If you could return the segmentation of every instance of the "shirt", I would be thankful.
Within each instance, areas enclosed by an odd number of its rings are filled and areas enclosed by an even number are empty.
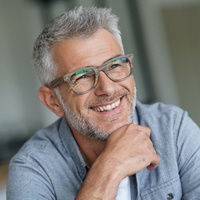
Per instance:
[[[127,177],[123,179],[120,183],[118,187],[118,190],[116,196],[116,200],[123,200],[121,199],[126,200],[131,200],[131,194],[130,177]]]
[[[150,171],[146,168],[131,177],[131,195],[132,199],[143,200],[195,200],[200,199],[200,129],[191,119],[186,112],[181,109],[171,105],[166,105],[161,103],[157,103],[152,105],[145,105],[137,102],[133,121],[141,125],[151,128],[151,140],[157,152],[161,159],[159,166],[155,169]],[[74,200],[83,182],[88,170],[72,133],[64,118],[60,119],[48,127],[38,131],[33,137],[28,140],[10,162],[7,191],[7,200]]]

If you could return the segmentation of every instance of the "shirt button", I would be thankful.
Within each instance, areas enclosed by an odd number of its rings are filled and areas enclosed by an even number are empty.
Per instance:
[[[168,195],[167,193],[167,200],[171,200],[174,199],[174,194],[173,193],[169,193]]]

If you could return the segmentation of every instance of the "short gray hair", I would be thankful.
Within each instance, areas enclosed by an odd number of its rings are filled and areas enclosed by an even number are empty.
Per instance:
[[[67,39],[80,37],[87,38],[91,36],[99,30],[104,29],[111,33],[115,38],[123,50],[123,46],[121,37],[121,33],[118,27],[118,17],[112,13],[111,14],[111,9],[106,8],[88,7],[79,7],[65,13],[60,16],[56,18],[45,27],[43,31],[36,40],[33,51],[33,60],[36,71],[39,77],[42,84],[47,84],[55,78],[57,71],[57,67],[55,62],[54,62],[51,50],[52,45],[56,42],[60,42]]]

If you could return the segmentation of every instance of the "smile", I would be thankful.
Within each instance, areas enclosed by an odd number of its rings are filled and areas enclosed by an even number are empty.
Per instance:
[[[101,106],[93,108],[94,111],[98,112],[109,111],[116,108],[118,106],[119,106],[120,103],[120,99],[115,102],[109,105],[103,106]]]

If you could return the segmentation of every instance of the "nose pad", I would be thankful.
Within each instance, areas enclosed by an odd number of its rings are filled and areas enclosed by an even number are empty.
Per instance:
[[[100,71],[98,77],[97,83],[95,89],[95,94],[98,95],[112,95],[116,90],[116,84],[118,83],[116,83],[109,78],[105,73],[104,71]]]

